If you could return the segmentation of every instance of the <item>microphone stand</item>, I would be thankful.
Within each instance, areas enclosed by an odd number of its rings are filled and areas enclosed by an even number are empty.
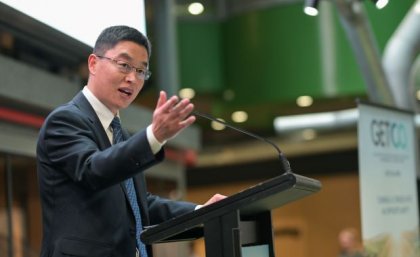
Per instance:
[[[267,143],[274,147],[278,153],[281,164],[281,168],[282,170],[285,174],[290,173],[292,173],[291,167],[289,162],[283,153],[277,145],[271,141],[267,139],[253,133],[232,125],[214,117],[208,114],[205,114],[195,110],[190,114],[197,116],[216,122],[221,124],[232,129],[240,132],[254,138]]]

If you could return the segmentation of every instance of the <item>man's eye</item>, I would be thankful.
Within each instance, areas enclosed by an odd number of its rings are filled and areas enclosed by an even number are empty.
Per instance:
[[[127,69],[131,68],[130,65],[126,64],[128,63],[122,62],[118,62],[117,64],[121,67],[125,69]]]
[[[145,74],[145,71],[141,69],[137,69],[137,73],[143,75]]]

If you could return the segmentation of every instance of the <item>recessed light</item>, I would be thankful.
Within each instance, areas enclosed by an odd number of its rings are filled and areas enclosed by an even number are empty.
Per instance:
[[[184,88],[179,91],[179,95],[181,98],[185,98],[190,99],[194,98],[195,94],[195,93],[194,89],[190,88]]]
[[[234,112],[233,112],[231,117],[234,122],[239,123],[243,123],[243,122],[247,121],[248,118],[248,114],[244,111],[236,111]]]
[[[312,105],[313,103],[313,98],[310,96],[301,96],[297,98],[296,102],[299,107],[307,107]]]
[[[211,123],[211,127],[215,130],[223,130],[227,127],[226,126],[222,124],[215,121],[212,121]],[[223,121],[221,122],[225,122],[226,121],[220,118],[218,118],[216,119]]]
[[[188,12],[189,10],[190,14],[195,15],[200,15],[202,12],[203,14],[204,8],[203,4],[202,4],[198,2],[193,2],[195,3],[191,3],[188,7]]]

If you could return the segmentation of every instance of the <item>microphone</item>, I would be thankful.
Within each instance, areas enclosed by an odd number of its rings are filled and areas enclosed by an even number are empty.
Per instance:
[[[271,141],[267,139],[253,133],[240,128],[229,124],[208,114],[205,114],[195,110],[190,113],[196,116],[197,116],[216,122],[224,125],[225,126],[237,131],[264,142],[269,144],[275,148],[275,149],[278,153],[281,165],[281,168],[284,173],[292,173],[291,167],[289,162],[283,153],[277,145]]]

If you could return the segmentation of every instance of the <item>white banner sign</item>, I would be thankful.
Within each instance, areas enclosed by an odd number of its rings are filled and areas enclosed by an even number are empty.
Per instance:
[[[362,220],[362,232],[365,249],[369,256],[384,257],[420,257],[418,230],[419,222],[416,177],[417,165],[417,140],[414,128],[414,118],[412,113],[366,104],[359,104],[358,142],[361,204]]]

